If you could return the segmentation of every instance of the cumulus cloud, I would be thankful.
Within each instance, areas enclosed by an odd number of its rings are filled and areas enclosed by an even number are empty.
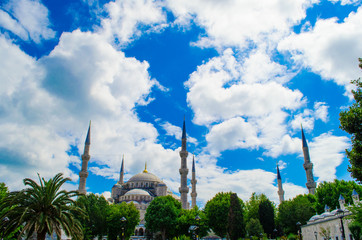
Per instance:
[[[351,87],[350,80],[360,78],[360,72],[358,66],[358,58],[362,51],[362,47],[358,40],[362,38],[362,30],[360,26],[362,19],[362,6],[355,12],[351,12],[349,16],[345,18],[343,22],[339,23],[337,18],[323,19],[319,19],[311,30],[297,34],[293,33],[288,37],[281,41],[278,47],[279,51],[287,51],[291,53],[294,61],[316,73],[326,80],[332,80],[339,85],[345,86],[349,93]]]
[[[333,181],[336,177],[336,169],[342,162],[344,158],[344,150],[349,147],[349,138],[342,136],[334,136],[330,133],[325,133],[313,139],[313,142],[309,143],[310,151],[310,158],[314,165],[314,173],[317,178],[318,176],[318,182],[327,181]]]
[[[161,127],[166,131],[166,135],[173,136],[178,140],[181,140],[182,136],[182,131],[181,127],[176,126],[168,122],[163,122],[162,124],[161,122]],[[197,139],[192,137],[190,137],[187,133],[187,142],[195,144],[196,142],[197,144]]]
[[[125,44],[139,36],[146,31],[157,31],[163,28],[163,24],[166,24],[166,16],[162,9],[163,5],[162,2],[149,0],[133,0],[129,1],[115,0],[117,1],[112,1],[105,5],[105,8],[109,16],[102,20],[102,28],[101,30],[102,34],[113,40],[114,39],[121,44]]]
[[[299,23],[306,15],[305,10],[311,5],[311,1],[301,0],[290,2],[275,0],[270,0],[253,2],[245,0],[230,0],[224,2],[201,0],[190,1],[176,0],[167,1],[167,5],[172,11],[176,17],[176,22],[182,25],[187,25],[192,20],[205,29],[207,36],[201,38],[196,45],[205,47],[214,46],[221,48],[228,46],[233,46],[244,47],[248,45],[248,41],[260,42],[275,42],[295,24]]]
[[[48,18],[48,10],[40,1],[36,0],[10,0],[8,3],[3,5],[4,11],[0,9],[0,26],[12,32],[20,37],[21,39],[26,40],[31,39],[36,43],[40,43],[43,39],[45,40],[53,38],[55,35],[55,31],[51,29],[51,24]]]

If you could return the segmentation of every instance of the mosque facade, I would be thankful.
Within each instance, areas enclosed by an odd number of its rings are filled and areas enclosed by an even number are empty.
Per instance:
[[[140,225],[136,227],[135,236],[144,236],[146,232],[144,225],[146,220],[144,219],[147,208],[155,197],[169,195],[173,197],[181,203],[183,209],[188,209],[190,206],[187,196],[190,188],[187,185],[187,174],[188,176],[187,159],[188,154],[187,149],[187,140],[186,133],[185,120],[184,118],[182,133],[182,144],[180,154],[181,162],[179,171],[180,175],[180,189],[179,187],[180,197],[173,193],[161,179],[147,170],[147,166],[145,163],[145,169],[141,172],[131,177],[128,181],[124,182],[125,160],[123,156],[122,160],[119,179],[116,184],[112,187],[110,202],[117,204],[122,202],[133,203],[140,212]],[[85,143],[85,148],[82,157],[82,167],[79,176],[80,176],[78,193],[86,194],[86,180],[88,175],[87,168],[90,157],[89,151],[90,147],[90,132],[91,128],[89,124],[88,131]],[[191,207],[196,206],[196,199],[197,195],[196,188],[197,179],[196,181],[195,161],[193,157],[192,165],[191,188],[192,189],[191,196]]]

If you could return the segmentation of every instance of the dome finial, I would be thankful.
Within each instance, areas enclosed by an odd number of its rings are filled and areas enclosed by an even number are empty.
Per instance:
[[[145,162],[145,168],[143,172],[146,173],[148,173],[147,168],[147,162]]]

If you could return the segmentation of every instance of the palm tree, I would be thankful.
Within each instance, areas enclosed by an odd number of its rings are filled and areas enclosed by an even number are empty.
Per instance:
[[[36,234],[38,240],[45,240],[46,234],[50,235],[54,233],[60,238],[62,229],[66,235],[76,239],[82,239],[82,228],[80,222],[75,218],[75,214],[85,215],[83,211],[75,205],[74,197],[78,196],[78,191],[70,191],[60,190],[61,186],[70,178],[63,178],[62,173],[58,173],[55,177],[47,181],[39,176],[40,185],[31,179],[25,178],[23,181],[28,188],[22,190],[9,193],[7,197],[3,201],[1,208],[4,206],[9,206],[0,218],[1,219],[7,218],[8,222],[0,221],[0,229],[5,229],[5,235],[20,227],[21,231],[19,235],[19,239],[23,234],[28,238]]]

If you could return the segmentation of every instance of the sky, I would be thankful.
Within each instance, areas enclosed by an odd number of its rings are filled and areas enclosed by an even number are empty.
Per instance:
[[[122,155],[125,160],[125,180],[142,171],[146,161],[148,171],[160,177],[174,193],[178,194],[182,124],[185,117],[188,142],[188,166],[190,170],[193,155],[196,163],[198,205],[202,206],[218,192],[234,191],[246,202],[253,192],[265,194],[278,205],[276,164],[279,164],[286,200],[307,192],[301,137],[302,123],[309,147],[315,181],[319,183],[336,179],[352,180],[347,169],[349,163],[344,153],[346,148],[350,148],[350,136],[339,128],[339,113],[353,103],[351,80],[361,77],[357,59],[362,56],[362,8],[360,0],[261,0],[257,1],[237,0],[113,0],[1,0],[0,5],[0,182],[5,182],[11,191],[23,189],[23,178],[51,177],[60,172],[72,179],[64,188],[71,190],[78,189],[79,174],[87,129],[91,120],[91,159],[88,166],[87,191],[109,197],[112,186],[118,181]]]

